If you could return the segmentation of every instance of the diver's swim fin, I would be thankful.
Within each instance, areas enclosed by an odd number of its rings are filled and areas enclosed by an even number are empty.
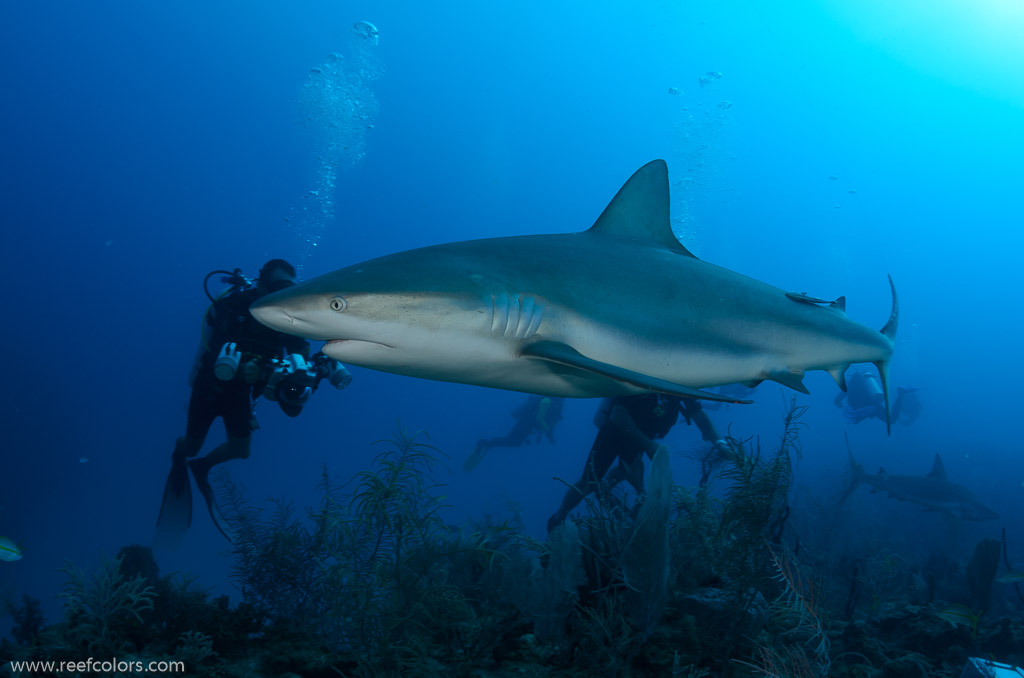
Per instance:
[[[474,451],[466,460],[463,465],[464,471],[469,472],[475,469],[480,463],[490,448],[484,440],[479,440]]]
[[[188,464],[192,470],[197,486],[207,505],[209,514],[214,525],[217,529],[229,542],[234,543],[234,538],[226,520],[220,512],[216,502],[214,493],[208,479],[209,469],[194,462],[198,462],[201,460],[194,460]]]
[[[173,461],[165,486],[154,539],[154,547],[174,550],[180,545],[191,523],[192,513],[192,499],[191,484],[185,459],[181,457]]]

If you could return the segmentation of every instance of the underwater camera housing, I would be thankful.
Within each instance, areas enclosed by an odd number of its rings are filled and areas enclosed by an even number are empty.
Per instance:
[[[960,678],[1024,678],[1024,669],[1015,666],[999,663],[982,658],[972,657],[968,661],[963,670]]]
[[[301,354],[291,354],[282,359],[272,359],[270,364],[271,372],[263,395],[269,400],[279,402],[286,413],[290,414],[289,409],[302,407],[308,400],[317,384],[318,371],[315,364],[306,360]]]
[[[312,359],[306,360],[301,354],[291,354],[282,359],[271,359],[270,372],[263,394],[268,400],[277,402],[285,413],[291,416],[297,416],[321,380],[325,379],[338,390],[345,388],[352,380],[351,374],[339,361],[332,359],[321,353],[317,353]]]

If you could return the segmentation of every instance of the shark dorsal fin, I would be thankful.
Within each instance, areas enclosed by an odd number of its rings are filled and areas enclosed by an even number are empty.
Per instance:
[[[612,235],[634,241],[648,242],[690,257],[694,256],[680,243],[672,231],[669,213],[669,190],[667,165],[664,160],[658,159],[648,163],[636,171],[620,189],[588,232]]]
[[[928,478],[939,481],[947,481],[947,477],[943,462],[940,455],[936,454],[935,460],[931,471],[927,475]]]

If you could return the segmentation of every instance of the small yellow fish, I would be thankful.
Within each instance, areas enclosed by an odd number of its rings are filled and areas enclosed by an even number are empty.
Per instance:
[[[0,560],[9,562],[18,560],[22,558],[22,552],[19,546],[7,537],[0,537]]]
[[[996,581],[1000,583],[1020,583],[1024,582],[1024,572],[1019,571],[1015,572],[1009,572],[997,578]]]

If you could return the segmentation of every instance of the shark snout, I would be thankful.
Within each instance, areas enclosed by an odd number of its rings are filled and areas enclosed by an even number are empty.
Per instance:
[[[963,518],[966,520],[981,522],[999,519],[1000,515],[986,505],[979,503],[978,504],[968,507]]]
[[[249,310],[253,317],[261,323],[276,330],[284,332],[291,332],[295,330],[296,319],[282,307],[276,304],[268,304],[263,300],[259,300],[251,305]]]
[[[278,331],[312,340],[324,341],[345,338],[344,328],[338,327],[336,312],[323,313],[311,308],[307,299],[301,299],[297,302],[292,298],[275,298],[274,294],[253,303],[249,309],[254,318],[264,325]]]

